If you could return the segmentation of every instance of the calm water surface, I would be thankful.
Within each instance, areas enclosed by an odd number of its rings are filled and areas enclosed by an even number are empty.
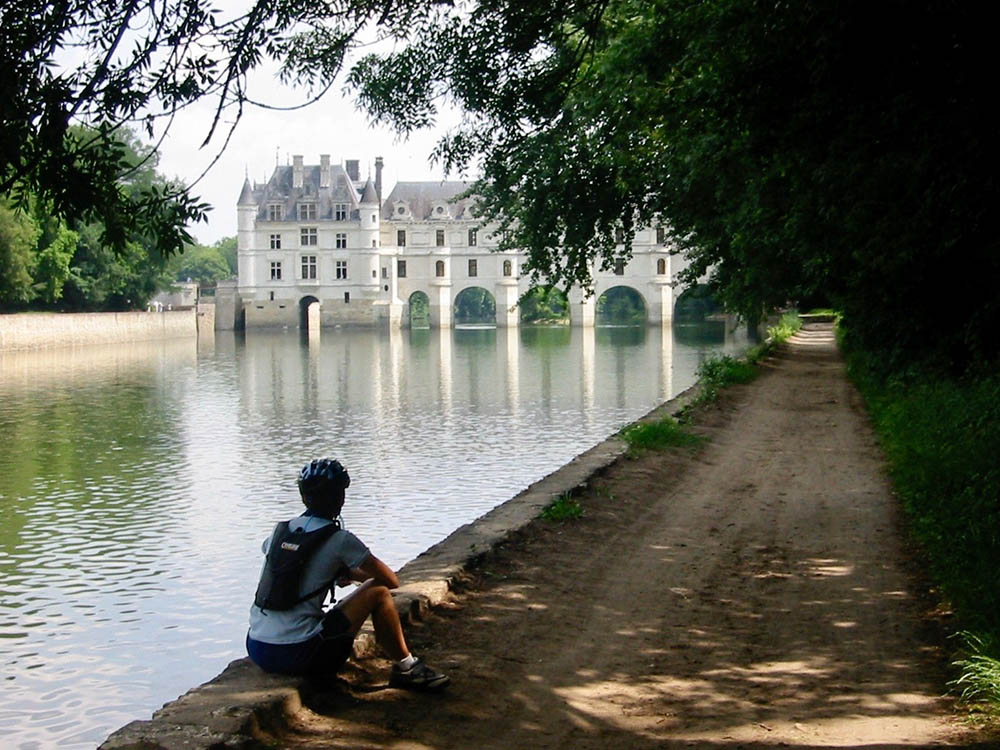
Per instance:
[[[745,335],[725,335],[721,326],[704,328],[462,330],[380,333],[327,330],[312,339],[285,332],[0,355],[0,746],[7,748],[93,748],[112,731],[217,674],[231,660],[241,656],[249,604],[261,562],[259,544],[274,522],[299,512],[294,478],[309,457],[339,456],[352,474],[345,523],[395,568],[692,383],[698,364],[713,351],[745,349]]]

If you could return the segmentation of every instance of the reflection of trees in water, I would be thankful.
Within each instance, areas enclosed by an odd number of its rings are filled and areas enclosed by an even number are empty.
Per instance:
[[[687,323],[675,320],[673,326],[675,341],[679,343],[697,347],[708,345],[720,345],[724,343],[726,324],[723,320],[704,320]]]
[[[674,320],[682,323],[700,322],[713,315],[722,313],[722,307],[716,300],[707,285],[699,284],[684,291],[678,299],[675,305]]]
[[[411,328],[430,328],[430,300],[426,293],[418,291],[412,294],[409,299],[409,319]]]
[[[521,322],[532,324],[569,324],[568,299],[564,292],[555,288],[535,287],[527,292],[519,301],[520,317]]]
[[[599,297],[596,304],[596,321],[598,325],[643,325],[646,320],[646,313],[644,301],[639,293],[630,287],[618,286],[608,290]]]
[[[460,324],[493,324],[496,320],[495,312],[496,308],[494,297],[486,289],[479,287],[469,287],[461,292],[455,299],[454,308],[454,322]]]

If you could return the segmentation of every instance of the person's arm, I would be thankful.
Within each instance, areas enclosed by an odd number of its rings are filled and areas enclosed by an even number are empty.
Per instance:
[[[377,584],[385,586],[390,589],[396,589],[399,585],[399,581],[394,571],[387,565],[373,554],[369,554],[365,560],[356,568],[350,570],[350,578],[355,581],[362,582],[373,578]]]

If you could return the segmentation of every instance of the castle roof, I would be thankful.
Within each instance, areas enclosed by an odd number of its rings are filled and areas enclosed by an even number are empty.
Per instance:
[[[398,182],[382,204],[382,220],[391,220],[397,217],[394,210],[397,204],[404,203],[408,206],[410,217],[419,220],[428,220],[433,218],[434,207],[443,203],[449,204],[449,211],[451,219],[468,219],[475,218],[471,210],[475,202],[475,197],[456,198],[471,187],[470,183],[463,181],[427,181],[423,182]]]

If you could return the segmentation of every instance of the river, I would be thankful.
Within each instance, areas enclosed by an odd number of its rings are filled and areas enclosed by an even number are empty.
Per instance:
[[[418,330],[393,333],[328,329],[310,338],[288,330],[0,355],[0,745],[7,748],[92,748],[113,730],[216,675],[231,660],[241,656],[248,608],[261,562],[260,543],[275,521],[299,512],[295,476],[306,459],[326,455],[340,458],[353,476],[344,513],[346,525],[395,568],[694,382],[697,367],[711,352],[744,350],[745,333],[725,334],[721,324],[674,328],[557,328]]]

